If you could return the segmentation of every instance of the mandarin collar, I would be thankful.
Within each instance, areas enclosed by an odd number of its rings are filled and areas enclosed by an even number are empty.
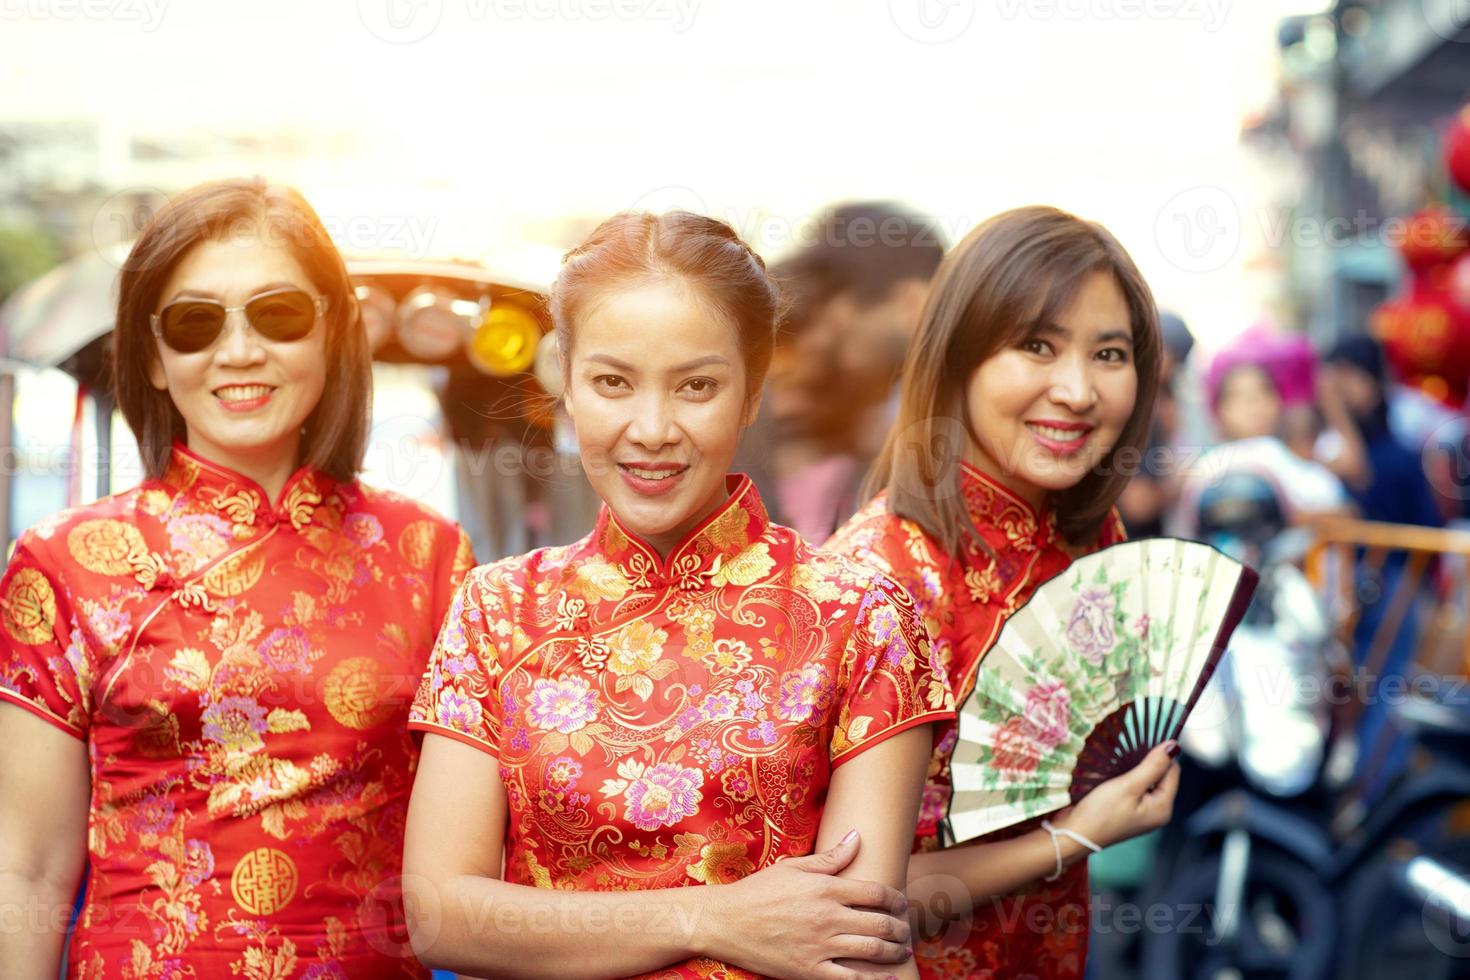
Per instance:
[[[1029,552],[1045,547],[1057,540],[1056,514],[1053,508],[1045,507],[1041,512],[995,478],[966,462],[962,462],[959,482],[969,518],[992,545],[1002,543],[1016,549]]]
[[[589,541],[592,554],[614,564],[631,585],[636,588],[675,586],[690,589],[727,584],[751,584],[750,578],[763,576],[771,566],[758,555],[745,556],[765,535],[771,524],[766,508],[751,479],[741,473],[726,476],[728,498],[677,543],[663,560],[655,548],[625,528],[604,503]]]
[[[312,522],[323,502],[332,497],[337,483],[330,476],[312,466],[302,466],[289,477],[284,485],[278,502],[273,505],[264,489],[254,480],[224,466],[206,459],[175,440],[163,482],[174,494],[181,494],[218,513],[239,529],[264,530],[278,523],[288,523],[298,531]]]

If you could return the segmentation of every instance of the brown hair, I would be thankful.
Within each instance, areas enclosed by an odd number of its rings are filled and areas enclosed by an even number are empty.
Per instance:
[[[564,367],[570,363],[574,322],[580,310],[608,287],[635,285],[665,277],[680,280],[695,290],[699,296],[729,318],[736,329],[747,373],[748,393],[758,392],[770,365],[779,310],[780,292],[762,260],[726,222],[676,209],[660,215],[635,211],[621,212],[602,222],[580,245],[565,254],[549,303]]]
[[[150,323],[163,289],[179,262],[201,241],[224,239],[243,228],[270,232],[272,242],[288,249],[315,287],[327,298],[324,395],[305,421],[300,461],[342,481],[354,479],[361,468],[367,442],[372,384],[371,359],[352,286],[343,259],[313,209],[296,190],[255,179],[222,180],[201,184],[169,200],[143,229],[122,267],[112,353],[112,382],[117,401],[137,441],[146,474],[156,479],[166,471],[173,441],[186,439],[186,426],[169,393],[153,387],[149,376],[158,354]]]
[[[967,513],[959,485],[961,460],[974,431],[967,412],[966,387],[976,367],[1005,347],[1019,343],[1037,326],[1056,320],[1091,274],[1102,271],[1113,276],[1129,308],[1138,381],[1135,406],[1114,447],[1080,483],[1054,495],[1059,531],[1072,544],[1092,543],[1130,476],[1116,465],[1121,451],[1137,457],[1145,444],[1160,378],[1161,340],[1156,307],[1148,286],[1121,244],[1105,228],[1052,207],[1032,206],[1007,211],[980,224],[948,254],[938,270],[904,368],[898,417],[869,479],[869,490],[887,489],[890,511],[919,523],[953,555],[965,535],[983,544]]]

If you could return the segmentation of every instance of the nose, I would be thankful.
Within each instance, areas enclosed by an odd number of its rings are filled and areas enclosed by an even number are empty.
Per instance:
[[[243,310],[227,312],[221,337],[217,340],[214,357],[217,364],[235,366],[250,365],[264,360],[264,351],[257,335],[250,325]]]
[[[635,396],[632,416],[626,430],[626,437],[632,442],[646,449],[657,450],[679,441],[679,431],[674,419],[674,414],[667,395],[650,389]]]
[[[1085,414],[1093,408],[1097,397],[1092,360],[1084,352],[1078,351],[1057,359],[1053,367],[1049,394],[1053,402],[1077,415]]]

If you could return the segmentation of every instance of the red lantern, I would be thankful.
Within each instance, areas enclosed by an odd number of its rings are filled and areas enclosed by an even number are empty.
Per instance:
[[[1470,104],[1462,107],[1446,130],[1444,141],[1444,163],[1451,179],[1463,192],[1470,194]]]
[[[1371,329],[1384,345],[1387,357],[1404,383],[1414,386],[1450,407],[1457,409],[1464,403],[1470,379],[1470,312],[1453,302],[1441,276],[1415,275],[1408,295],[1383,303],[1371,316]]]
[[[1465,222],[1455,213],[1440,205],[1431,205],[1414,213],[1408,220],[1400,250],[1405,261],[1416,273],[1449,263],[1470,246],[1466,236]]]

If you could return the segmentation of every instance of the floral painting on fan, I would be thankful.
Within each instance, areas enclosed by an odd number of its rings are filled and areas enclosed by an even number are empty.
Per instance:
[[[1206,544],[1169,539],[1149,539],[1118,544],[1077,560],[1013,615],[979,669],[973,693],[962,708],[949,819],[954,840],[962,841],[1053,812],[1076,801],[1098,784],[1133,767],[1154,746],[1176,736],[1215,667],[1255,588],[1255,572]]]

